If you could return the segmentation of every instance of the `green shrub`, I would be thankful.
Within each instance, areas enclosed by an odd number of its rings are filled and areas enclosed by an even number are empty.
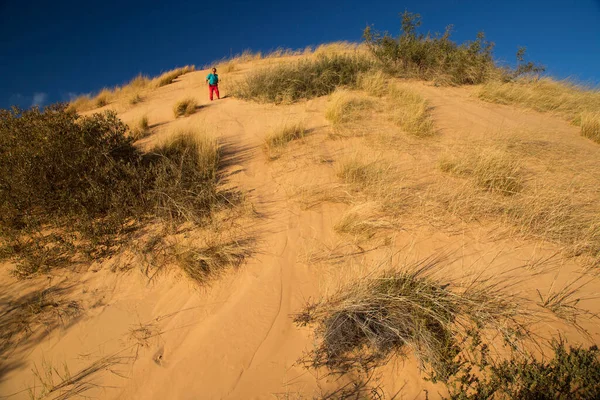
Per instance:
[[[496,365],[485,365],[478,363],[478,365],[464,364],[485,371],[484,375],[473,373],[471,368],[463,368],[464,374],[459,374],[450,384],[449,399],[458,400],[479,400],[495,398],[504,399],[538,400],[571,399],[595,399],[600,398],[600,352],[597,346],[592,346],[587,349],[579,347],[571,347],[567,350],[565,342],[561,340],[552,340],[553,357],[550,361],[540,360],[530,357],[518,360],[514,359],[506,360]]]
[[[478,33],[476,40],[459,45],[450,39],[452,26],[448,27],[443,35],[430,36],[417,33],[417,29],[421,24],[421,16],[407,11],[402,14],[401,35],[396,38],[386,33],[373,32],[370,26],[366,28],[363,35],[369,49],[385,70],[397,76],[433,80],[449,84],[477,84],[485,81],[495,74],[500,72],[494,63],[492,56],[493,43],[486,41],[483,32]]]
[[[133,146],[131,137],[126,136],[127,127],[111,112],[84,117],[66,109],[66,105],[52,105],[41,111],[36,108],[25,111],[18,109],[0,111],[0,190],[0,237],[9,244],[6,253],[13,255],[20,263],[16,272],[26,275],[67,263],[74,253],[81,251],[94,257],[114,249],[115,243],[147,218],[163,217],[171,221],[192,220],[200,223],[220,200],[217,191],[218,146],[212,141],[199,141],[190,134],[179,136],[171,142],[143,153]]]
[[[319,56],[315,59],[306,59],[291,63],[286,63],[273,67],[260,69],[251,74],[243,81],[238,86],[234,92],[235,96],[244,99],[275,103],[290,102],[326,95],[334,91],[337,86],[355,86],[359,74],[370,69],[373,63],[364,56],[358,55],[343,55],[337,54],[329,56]]]

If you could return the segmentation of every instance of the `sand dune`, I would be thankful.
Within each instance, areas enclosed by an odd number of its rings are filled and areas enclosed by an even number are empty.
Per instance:
[[[286,105],[262,105],[227,97],[226,85],[222,91],[223,100],[209,102],[204,80],[207,70],[184,74],[175,83],[153,90],[142,103],[129,107],[113,104],[123,121],[131,123],[147,114],[153,134],[139,142],[143,148],[165,139],[178,127],[199,126],[227,148],[227,183],[245,192],[256,213],[239,228],[254,239],[253,254],[240,269],[230,271],[208,285],[199,287],[174,270],[163,272],[150,281],[136,264],[124,272],[113,272],[111,266],[126,262],[126,257],[88,266],[85,271],[58,273],[25,281],[14,280],[8,264],[0,268],[3,309],[36,288],[58,285],[65,288],[63,298],[80,300],[81,312],[47,334],[32,337],[22,345],[1,354],[0,393],[12,399],[28,398],[27,389],[37,384],[32,369],[49,365],[61,371],[66,363],[71,376],[99,360],[110,366],[81,380],[91,386],[85,396],[112,399],[234,399],[312,398],[346,383],[300,365],[298,359],[314,347],[312,330],[295,326],[292,317],[310,300],[331,292],[341,284],[372,270],[379,260],[392,257],[403,263],[445,253],[456,274],[469,269],[506,270],[522,265],[525,272],[537,260],[549,259],[546,267],[554,272],[529,281],[523,290],[532,296],[573,279],[588,266],[583,258],[568,257],[560,243],[542,240],[538,234],[516,233],[498,217],[467,218],[462,210],[441,214],[433,212],[424,193],[421,204],[398,218],[398,225],[369,241],[337,233],[334,228],[351,205],[333,201],[305,201],[317,187],[332,193],[341,185],[335,171],[341,159],[360,153],[391,160],[395,171],[413,191],[420,185],[463,181],[443,174],[437,166],[439,155],[451,149],[511,143],[509,149],[522,159],[531,176],[548,177],[589,188],[600,178],[600,146],[580,137],[578,129],[560,119],[545,114],[481,102],[475,95],[477,88],[440,88],[417,82],[404,83],[428,100],[438,133],[425,141],[406,135],[385,116],[389,109],[376,107],[368,121],[356,123],[352,137],[338,138],[326,117],[327,97]],[[387,397],[402,389],[400,398],[435,398],[441,389],[422,379],[415,360],[408,358],[380,370],[377,376]],[[307,126],[308,137],[290,144],[276,161],[268,161],[263,149],[264,137],[281,125],[302,121]],[[187,96],[195,97],[201,107],[191,117],[174,119],[171,109],[176,101]],[[221,73],[225,83],[248,72],[242,67],[232,74]],[[593,295],[600,288],[595,277],[581,296]],[[596,342],[600,331],[594,323],[584,323]],[[576,330],[565,330],[575,342],[585,340]],[[553,332],[559,325],[539,327],[540,332]],[[598,312],[598,305],[589,300],[585,305]]]

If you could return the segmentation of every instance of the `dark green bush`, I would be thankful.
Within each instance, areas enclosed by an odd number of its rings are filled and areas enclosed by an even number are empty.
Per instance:
[[[131,138],[126,136],[127,127],[110,111],[83,118],[72,111],[67,111],[66,105],[52,105],[41,111],[36,108],[28,110],[0,110],[0,238],[3,252],[20,261],[17,273],[25,275],[67,263],[75,253],[83,251],[89,256],[96,257],[107,254],[143,220],[154,217],[165,217],[172,221],[191,220],[197,223],[207,216],[219,201],[217,186],[218,148],[214,142],[203,143],[188,135],[182,136],[145,154],[133,146]]]
[[[417,33],[417,29],[421,24],[421,16],[407,11],[402,14],[401,35],[395,38],[387,33],[372,32],[371,27],[366,28],[363,35],[367,45],[371,52],[387,72],[403,77],[433,80],[449,84],[477,84],[485,81],[499,71],[495,65],[492,56],[493,43],[486,41],[483,32],[478,33],[476,40],[459,45],[450,39],[452,27],[448,27],[443,35],[425,35]]]
[[[449,399],[458,400],[511,399],[533,400],[576,399],[600,399],[600,352],[595,345],[587,349],[579,347],[571,347],[567,350],[565,341],[555,339],[552,343],[553,357],[550,361],[541,361],[531,358],[520,360],[506,360],[496,366],[477,366],[487,372],[475,374],[470,370],[450,385]]]
[[[245,99],[274,103],[291,102],[326,95],[334,91],[337,86],[355,85],[360,72],[366,71],[372,67],[372,62],[362,55],[335,55],[327,56],[323,55],[313,59],[306,59],[291,63],[281,64],[275,67],[260,69],[249,75],[238,87],[234,93],[235,96]]]

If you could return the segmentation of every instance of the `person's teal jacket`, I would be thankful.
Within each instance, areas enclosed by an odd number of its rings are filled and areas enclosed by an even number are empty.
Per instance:
[[[218,74],[215,74],[211,73],[207,76],[206,80],[207,79],[210,85],[217,85],[219,80],[218,78]]]

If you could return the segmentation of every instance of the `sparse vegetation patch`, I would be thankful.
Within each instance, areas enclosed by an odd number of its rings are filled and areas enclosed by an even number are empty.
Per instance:
[[[188,116],[192,114],[196,111],[197,103],[195,99],[190,97],[191,98],[186,98],[179,101],[174,105],[173,110],[174,115],[176,118],[180,116]]]
[[[131,130],[131,135],[135,141],[143,138],[149,135],[150,133],[149,122],[148,117],[145,115],[139,119],[136,124]]]
[[[502,194],[509,195],[517,193],[521,191],[524,183],[522,169],[518,161],[508,152],[496,149],[484,149],[474,154],[453,156],[447,155],[441,159],[439,165],[441,170],[463,176],[472,176],[477,185],[492,192],[498,192]]]
[[[334,92],[325,111],[326,118],[331,122],[334,127],[337,127],[361,117],[366,110],[373,106],[373,101],[366,97],[349,91],[341,89]]]
[[[581,131],[582,135],[600,144],[600,112],[596,113],[583,113],[581,116]]]
[[[393,121],[408,133],[420,137],[426,137],[434,134],[434,124],[432,119],[427,101],[418,94],[406,87],[401,85],[394,85],[389,88],[389,100],[391,104],[391,113]]]
[[[283,64],[273,67],[266,67],[253,72],[241,82],[234,92],[235,96],[243,99],[275,103],[291,102],[331,94],[337,87],[355,85],[359,73],[370,69],[372,64],[366,56],[356,55],[341,55],[337,54],[329,56],[320,56],[315,59],[304,59],[296,62]]]
[[[416,78],[435,81],[445,84],[475,84],[485,82],[493,76],[499,74],[499,70],[495,65],[492,57],[493,43],[486,41],[483,32],[478,33],[476,40],[459,45],[451,40],[451,27],[448,27],[443,35],[424,35],[417,32],[421,24],[421,15],[405,11],[401,16],[401,33],[400,37],[394,37],[387,33],[374,32],[371,27],[367,27],[363,34],[366,43],[370,51],[384,69],[390,73],[400,77]]]
[[[133,138],[125,136],[127,128],[112,111],[83,118],[59,105],[47,107],[43,112],[37,109],[26,110],[0,111],[0,157],[4,161],[0,166],[0,230],[7,254],[19,261],[17,272],[23,276],[67,263],[76,253],[98,258],[108,254],[115,249],[123,238],[144,220],[157,217],[174,222],[185,220],[201,223],[212,211],[227,200],[217,191],[219,152],[216,141],[190,133],[183,133],[169,142],[143,153],[132,145]]]
[[[303,122],[292,124],[286,124],[276,129],[265,138],[264,147],[265,150],[270,159],[275,159],[279,157],[281,151],[289,142],[303,138],[306,134],[306,128]]]

